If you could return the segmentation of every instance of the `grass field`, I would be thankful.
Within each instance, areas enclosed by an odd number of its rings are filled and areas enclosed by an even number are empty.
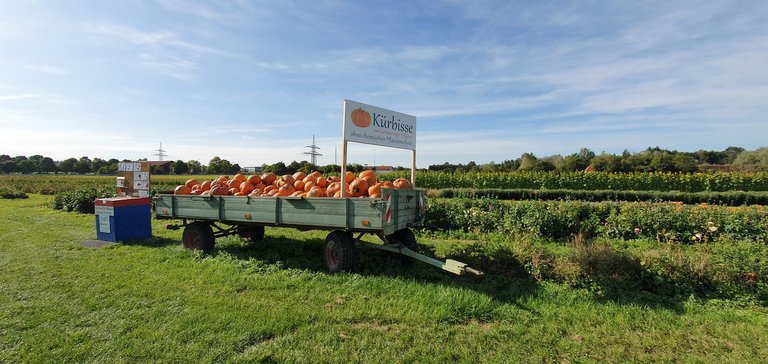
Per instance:
[[[655,304],[598,299],[586,291],[552,283],[538,283],[529,277],[516,278],[487,276],[482,282],[455,278],[418,263],[406,269],[397,257],[375,251],[361,254],[356,273],[326,275],[321,257],[325,233],[267,228],[267,239],[249,246],[233,237],[217,240],[217,251],[209,257],[181,248],[179,231],[166,231],[161,223],[154,223],[154,237],[147,241],[96,248],[81,247],[81,242],[95,238],[94,216],[50,210],[51,196],[31,195],[28,199],[0,200],[0,362],[213,362],[555,362],[672,362],[759,362],[768,356],[768,311],[763,307],[742,307],[723,301],[688,300]],[[439,252],[467,242],[423,239],[419,240]]]

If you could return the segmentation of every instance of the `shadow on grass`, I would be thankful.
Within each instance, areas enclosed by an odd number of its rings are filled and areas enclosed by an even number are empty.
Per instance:
[[[463,262],[484,272],[486,276],[479,278],[472,276],[455,276],[438,268],[396,254],[369,248],[358,249],[352,271],[363,276],[389,277],[396,279],[463,288],[482,293],[499,302],[510,304],[527,311],[533,310],[519,303],[522,299],[539,297],[543,292],[540,281],[547,280],[568,284],[575,288],[589,291],[595,302],[638,306],[682,312],[688,295],[674,290],[671,285],[653,280],[637,261],[623,255],[599,254],[600,259],[585,260],[578,280],[567,281],[554,277],[535,277],[529,272],[530,268],[510,251],[502,249],[488,250],[477,243],[449,252],[445,257]],[[325,273],[327,272],[323,259],[325,240],[320,238],[297,239],[280,236],[267,236],[263,241],[245,243],[234,237],[219,239],[212,256],[223,254],[242,260],[257,260],[270,264],[279,264],[283,267]],[[182,244],[179,240],[159,237],[153,237],[146,240],[126,242],[130,245],[162,247]],[[427,246],[422,246],[421,253],[431,256],[436,256]]]
[[[122,244],[129,245],[137,246],[156,247],[165,247],[177,245],[182,245],[180,240],[161,237],[153,236],[147,239],[137,240],[130,240],[122,242]]]

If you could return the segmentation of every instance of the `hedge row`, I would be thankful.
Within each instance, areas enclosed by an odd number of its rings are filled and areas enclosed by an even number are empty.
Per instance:
[[[592,173],[574,172],[565,173],[543,172],[477,172],[463,173],[431,172],[423,171],[417,173],[416,182],[417,187],[432,189],[459,188],[488,189],[556,189],[579,190],[620,190],[643,191],[676,191],[689,192],[712,191],[768,191],[768,172],[750,173],[737,172],[725,173],[668,173],[664,172],[638,173],[614,173],[596,172]],[[398,172],[381,176],[390,180],[402,176],[410,177],[410,173]]]
[[[551,239],[566,239],[578,236],[632,239],[641,237],[652,238],[665,242],[704,242],[722,237],[732,239],[768,243],[768,206],[749,206],[735,207],[708,205],[685,205],[672,203],[617,202],[549,201],[505,201],[489,199],[430,199],[427,213],[425,231],[460,231],[480,233],[521,234],[540,236]]]
[[[702,203],[733,206],[750,205],[768,205],[768,192],[743,192],[739,191],[725,192],[688,192],[666,191],[625,191],[603,190],[568,190],[564,189],[548,190],[514,189],[438,189],[436,190],[428,190],[428,196],[432,198],[489,198],[505,200],[576,200],[597,202],[604,201],[655,202],[674,201],[686,204],[698,204]]]

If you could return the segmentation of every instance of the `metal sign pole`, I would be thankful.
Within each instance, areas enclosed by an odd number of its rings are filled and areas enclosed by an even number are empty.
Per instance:
[[[415,188],[416,186],[416,149],[412,150],[412,161],[411,178],[411,182],[413,187]]]
[[[346,197],[347,195],[346,175],[347,157],[347,145],[348,143],[346,139],[346,124],[345,120],[347,115],[346,111],[347,103],[345,99],[344,103],[342,119],[342,162],[340,174],[341,184],[341,197]]]

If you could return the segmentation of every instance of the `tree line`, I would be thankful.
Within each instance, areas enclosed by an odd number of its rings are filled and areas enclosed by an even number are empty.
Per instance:
[[[532,153],[523,153],[519,158],[507,160],[500,163],[491,162],[483,164],[472,162],[465,164],[446,163],[428,166],[427,170],[453,172],[502,171],[546,171],[565,172],[580,171],[589,168],[597,171],[616,172],[678,172],[741,171],[768,171],[768,148],[764,147],[751,151],[738,147],[729,147],[721,151],[713,151],[679,152],[655,147],[636,153],[625,151],[620,155],[604,153],[597,154],[584,147],[578,152],[566,156],[554,155],[539,158]],[[126,159],[119,160],[115,158],[107,159],[83,157],[55,161],[49,157],[38,155],[13,157],[4,153],[0,157],[0,173],[21,173],[26,174],[41,173],[116,174],[118,163],[131,161]],[[150,166],[153,174],[232,174],[244,171],[240,165],[215,156],[206,165],[194,159],[188,161],[178,160]],[[283,161],[272,164],[261,164],[260,169],[264,172],[273,172],[280,175],[302,171],[306,173],[317,170],[327,174],[340,173],[341,166],[333,164],[322,166],[313,165],[306,161],[294,161],[286,165]],[[358,164],[351,164],[348,169],[356,174],[366,168]]]
[[[721,171],[768,171],[768,148],[760,148],[751,152],[739,147],[729,147],[722,151],[710,151],[682,152],[655,147],[636,153],[625,150],[622,154],[596,153],[584,147],[579,152],[564,156],[558,154],[539,158],[531,153],[524,153],[519,158],[507,160],[500,163],[491,162],[480,165],[472,161],[466,164],[452,164],[447,162],[429,166],[428,170],[454,172],[503,171],[544,171],[567,172],[581,171],[588,168],[595,171],[614,172],[683,172],[687,173]]]

